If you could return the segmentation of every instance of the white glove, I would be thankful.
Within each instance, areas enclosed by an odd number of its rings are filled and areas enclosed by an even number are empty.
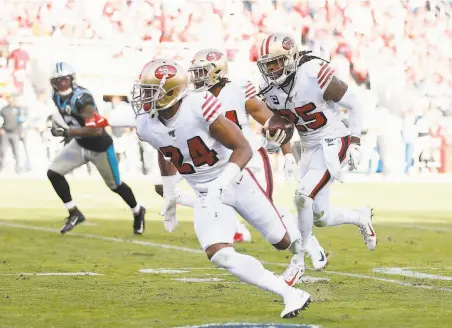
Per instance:
[[[349,146],[348,153],[348,157],[347,155],[348,160],[349,168],[350,171],[355,170],[357,169],[360,163],[361,155],[361,147],[359,144],[353,143]]]
[[[285,159],[284,167],[284,171],[286,180],[290,180],[292,176],[298,183],[300,179],[300,174],[298,166],[292,153],[289,153],[284,155]]]
[[[176,215],[176,202],[177,196],[174,195],[170,197],[164,197],[164,203],[162,207],[161,215],[164,216],[164,226],[166,231],[170,233],[174,231],[174,230],[178,224],[177,218]]]
[[[280,144],[270,141],[265,138],[263,138],[264,142],[263,141],[263,146],[265,149],[267,153],[272,154],[276,152],[280,149]]]
[[[164,203],[160,214],[164,217],[164,226],[166,231],[171,233],[177,227],[178,223],[176,216],[176,199],[177,201],[176,185],[180,178],[176,175],[171,176],[162,176],[163,192]]]
[[[263,132],[265,132],[264,135],[267,140],[276,144],[279,146],[281,146],[282,142],[284,141],[286,137],[286,133],[284,130],[278,129],[274,135],[275,136],[270,136],[270,132],[268,129],[268,125],[271,118],[269,118],[265,123],[263,127]]]

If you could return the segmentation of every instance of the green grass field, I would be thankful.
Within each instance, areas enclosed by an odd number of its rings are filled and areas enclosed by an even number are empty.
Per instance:
[[[333,204],[343,206],[373,205],[375,209],[375,220],[379,243],[376,252],[368,252],[356,227],[350,226],[315,229],[315,234],[329,253],[330,264],[325,272],[307,271],[306,276],[329,279],[298,285],[313,295],[313,304],[297,318],[283,321],[279,316],[283,303],[272,294],[241,283],[226,272],[215,269],[199,248],[190,220],[192,213],[190,209],[179,207],[178,214],[181,224],[173,234],[166,234],[158,213],[161,203],[149,180],[129,181],[140,201],[149,208],[146,235],[136,237],[132,235],[130,212],[116,195],[108,191],[101,181],[70,180],[74,198],[89,220],[63,237],[58,232],[66,213],[46,180],[5,179],[0,181],[0,327],[175,327],[212,323],[245,322],[306,324],[326,327],[452,327],[452,202],[450,196],[452,184],[421,184],[361,183],[336,185],[333,194]],[[266,267],[280,274],[290,257],[288,253],[275,251],[253,230],[253,243],[237,245],[238,250],[251,254],[266,262]],[[278,204],[290,206],[294,185],[277,187],[276,196]],[[96,272],[99,276],[25,275],[19,273],[70,273],[74,272]],[[140,269],[170,269],[184,271],[177,273],[140,273]],[[394,269],[394,274],[375,272],[375,268],[405,268],[404,271]],[[199,283],[176,280],[181,278],[199,278]]]

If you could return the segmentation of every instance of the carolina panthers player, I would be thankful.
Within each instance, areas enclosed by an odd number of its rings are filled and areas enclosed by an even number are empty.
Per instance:
[[[88,162],[92,162],[96,167],[109,188],[122,197],[131,209],[134,217],[133,230],[135,234],[143,234],[145,227],[145,208],[138,204],[130,187],[120,179],[117,159],[114,151],[112,138],[106,132],[104,128],[108,123],[106,119],[99,115],[94,98],[88,90],[77,85],[75,71],[69,64],[62,62],[57,62],[54,68],[50,80],[53,90],[53,100],[61,117],[69,128],[55,122],[50,130],[54,137],[74,138],[61,150],[46,173],[57,194],[63,202],[69,213],[65,224],[60,232],[64,234],[69,231],[76,225],[85,221],[85,217],[73,201],[68,183],[64,176],[73,170]]]

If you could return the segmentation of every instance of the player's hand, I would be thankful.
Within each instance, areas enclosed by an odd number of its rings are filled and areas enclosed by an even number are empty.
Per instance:
[[[348,157],[347,155],[348,160],[349,168],[350,171],[355,170],[357,169],[360,163],[361,157],[361,148],[360,144],[352,142],[349,147],[348,152]]]
[[[177,196],[172,195],[174,196],[170,197],[164,197],[164,203],[162,207],[161,215],[164,216],[164,226],[166,231],[170,233],[174,231],[174,230],[178,224],[177,218],[176,215],[176,202]]]
[[[268,141],[273,143],[279,146],[280,147],[286,137],[286,133],[284,130],[280,129],[279,129],[275,132],[273,136],[270,135],[270,131],[268,129],[268,125],[270,121],[270,119],[268,119],[265,123],[262,130],[263,134]]]
[[[280,149],[280,144],[274,142],[268,141],[265,137],[264,139],[264,144],[263,146],[267,152],[267,153],[272,154],[276,152]]]
[[[58,125],[59,124],[53,124],[50,130],[51,130],[51,134],[55,137],[67,137],[67,129]]]
[[[283,156],[285,157],[284,170],[286,180],[288,180],[292,177],[298,182],[300,179],[300,174],[298,166],[292,153],[288,153]]]

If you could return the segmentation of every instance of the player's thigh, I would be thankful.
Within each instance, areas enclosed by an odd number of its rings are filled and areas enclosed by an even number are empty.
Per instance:
[[[278,212],[273,203],[257,181],[250,170],[245,169],[242,178],[238,184],[234,183],[231,188],[235,198],[235,208],[240,215],[250,224],[255,227],[268,242],[273,245],[279,243],[283,238],[286,233],[286,228]]]
[[[198,200],[194,208],[194,229],[199,242],[204,251],[211,246],[216,244],[220,244],[224,243],[233,244],[234,236],[236,230],[237,222],[236,213],[233,207],[221,203],[215,204],[215,208],[209,207],[203,207],[198,195]]]
[[[86,163],[86,161],[83,148],[73,139],[59,152],[51,164],[49,169],[61,175],[65,175],[69,173],[73,170],[81,166]]]
[[[318,194],[331,180],[331,176],[327,168],[322,148],[320,147],[312,151],[309,157],[309,162],[310,163],[306,164],[307,168],[306,173],[302,177],[299,184],[298,188],[298,192],[310,197],[310,198],[315,199]]]
[[[88,158],[96,167],[102,177],[104,181],[110,189],[115,190],[121,183],[118,161],[115,152],[113,145],[112,145],[104,152],[91,152],[91,154]]]
[[[259,184],[268,196],[272,199],[274,186],[272,169],[270,159],[267,153],[264,148],[260,148],[259,150],[255,151],[252,158],[247,166],[247,167],[253,174]]]

